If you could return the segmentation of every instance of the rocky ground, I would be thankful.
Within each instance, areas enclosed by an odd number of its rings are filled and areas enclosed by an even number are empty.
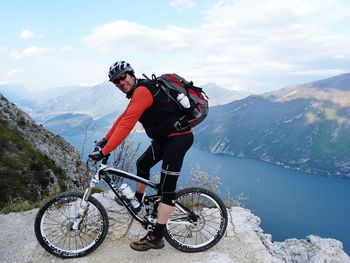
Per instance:
[[[343,251],[341,242],[333,239],[324,239],[314,236],[309,236],[304,240],[290,239],[283,242],[272,242],[270,235],[264,234],[260,226],[260,219],[248,210],[240,207],[234,207],[229,210],[229,224],[225,236],[216,246],[205,252],[189,254],[180,252],[167,244],[163,250],[152,250],[145,252],[136,252],[129,248],[129,243],[133,240],[137,239],[145,233],[138,223],[131,219],[126,210],[113,201],[113,197],[108,192],[95,195],[106,208],[110,219],[110,227],[108,235],[102,245],[92,253],[82,258],[63,260],[66,262],[83,263],[94,262],[124,262],[135,263],[139,262],[158,263],[162,262],[173,263],[189,262],[194,263],[220,263],[271,262],[329,262],[350,263],[350,257]],[[0,262],[63,262],[60,258],[55,257],[45,251],[37,242],[34,233],[34,219],[38,209],[20,213],[12,213],[5,215],[0,215]]]

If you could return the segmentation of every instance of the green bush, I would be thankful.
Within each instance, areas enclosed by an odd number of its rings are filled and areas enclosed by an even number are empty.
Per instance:
[[[52,198],[61,192],[60,190],[56,188],[49,194],[40,200],[33,202],[34,201],[24,200],[20,199],[15,201],[10,201],[6,203],[1,203],[0,214],[7,214],[13,212],[19,212],[26,211],[41,207]]]

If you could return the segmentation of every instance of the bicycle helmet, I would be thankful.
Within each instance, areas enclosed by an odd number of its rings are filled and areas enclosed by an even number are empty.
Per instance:
[[[112,81],[118,78],[125,73],[130,72],[133,74],[135,73],[133,68],[132,68],[130,64],[124,61],[117,61],[109,68],[109,72],[108,77],[109,75],[109,80]]]

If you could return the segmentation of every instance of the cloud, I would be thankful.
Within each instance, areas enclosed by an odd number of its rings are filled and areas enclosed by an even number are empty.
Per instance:
[[[171,0],[169,4],[170,6],[176,8],[176,9],[181,11],[185,10],[192,9],[196,6],[196,1],[190,0]]]
[[[71,45],[67,45],[63,46],[59,49],[62,51],[72,51],[73,50],[73,46]]]
[[[138,23],[127,21],[117,21],[94,28],[91,33],[91,34],[82,39],[83,44],[87,45],[88,47],[96,49],[103,53],[114,51],[125,51],[148,52],[170,51],[187,48],[187,44],[186,37],[191,34],[191,30],[184,28],[173,26],[169,26],[163,29],[152,28]]]
[[[207,11],[201,29],[201,35],[196,39],[202,44],[197,48],[199,60],[195,60],[199,69],[204,73],[212,72],[220,77],[228,79],[239,79],[243,80],[249,77],[253,77],[268,87],[277,88],[288,83],[292,83],[296,80],[295,76],[301,75],[305,71],[323,73],[319,77],[327,77],[334,73],[343,73],[350,67],[350,50],[346,47],[350,46],[350,25],[346,18],[350,16],[350,9],[343,1],[302,1],[296,0],[290,1],[286,0],[282,1],[268,0],[263,2],[246,0],[242,1],[221,1],[213,5],[211,9]],[[227,57],[229,63],[220,61],[212,62],[207,58],[214,56],[219,57]],[[336,64],[342,58],[343,69],[338,68]],[[221,76],[221,72],[226,72],[225,76]],[[212,68],[220,69],[213,72]]]
[[[20,69],[12,69],[14,70],[10,70],[7,74],[8,79],[9,78],[13,78],[18,76],[19,75],[24,71]]]
[[[10,52],[9,56],[14,59],[25,59],[30,58],[47,55],[52,53],[55,49],[51,48],[44,48],[35,46],[31,46],[20,51],[14,51]]]
[[[35,33],[27,29],[23,29],[20,34],[20,36],[19,34],[20,39],[24,39],[24,40],[38,37],[40,36]]]
[[[73,50],[73,46],[69,45],[66,45],[59,48],[49,48],[34,46],[29,47],[22,50],[8,51],[8,55],[10,58],[18,60],[23,59],[27,59],[52,55],[58,54],[64,52],[68,52]]]
[[[156,28],[129,21],[116,21],[94,28],[91,33],[82,40],[84,44],[103,53],[138,54],[135,58],[143,59],[147,53],[151,54],[158,66],[168,64],[175,70],[179,69],[191,76],[201,81],[214,81],[227,87],[242,86],[246,85],[246,89],[274,89],[294,83],[306,75],[302,72],[309,72],[311,76],[330,77],[332,73],[345,73],[350,66],[350,25],[347,18],[350,17],[350,4],[340,0],[285,0],[281,1],[277,0],[256,1],[252,0],[216,1],[204,14],[201,25],[195,28],[178,27],[169,25],[162,28]],[[181,4],[175,1],[171,4]],[[143,63],[137,60],[137,64]]]

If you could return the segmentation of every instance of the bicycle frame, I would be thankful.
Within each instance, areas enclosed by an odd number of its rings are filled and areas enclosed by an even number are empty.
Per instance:
[[[131,205],[126,203],[126,202],[121,196],[119,189],[116,189],[111,183],[110,177],[107,175],[114,175],[123,178],[130,179],[130,180],[144,184],[154,189],[158,189],[160,184],[156,184],[152,182],[151,181],[138,176],[113,167],[107,167],[99,170],[99,176],[100,174],[102,180],[107,184],[114,193],[123,203],[132,216],[144,226],[144,224],[146,228],[148,226],[150,222],[148,222],[143,218],[140,217],[131,207]],[[160,196],[156,196],[154,197],[159,197],[160,199]]]
[[[107,184],[116,196],[120,199],[123,204],[127,209],[133,218],[140,222],[145,229],[150,230],[154,226],[154,222],[150,222],[152,221],[146,217],[142,217],[131,208],[131,204],[126,202],[122,196],[120,190],[115,187],[111,182],[109,175],[113,175],[131,180],[137,182],[144,184],[154,189],[158,190],[161,184],[156,184],[151,181],[125,171],[112,167],[106,165],[108,159],[103,159],[100,165],[94,176],[92,178],[89,186],[85,191],[83,198],[81,202],[79,211],[73,223],[71,228],[74,230],[78,229],[82,220],[82,216],[83,216],[87,208],[87,201],[90,197],[91,191],[101,179]],[[175,206],[184,213],[188,215],[191,220],[187,222],[181,222],[181,224],[187,224],[191,225],[196,223],[196,215],[191,211],[190,211],[179,203],[175,201]],[[153,200],[160,201],[161,196],[157,195],[153,195],[149,196],[145,196],[144,200],[145,204],[152,199],[151,203],[155,204],[156,202]]]

